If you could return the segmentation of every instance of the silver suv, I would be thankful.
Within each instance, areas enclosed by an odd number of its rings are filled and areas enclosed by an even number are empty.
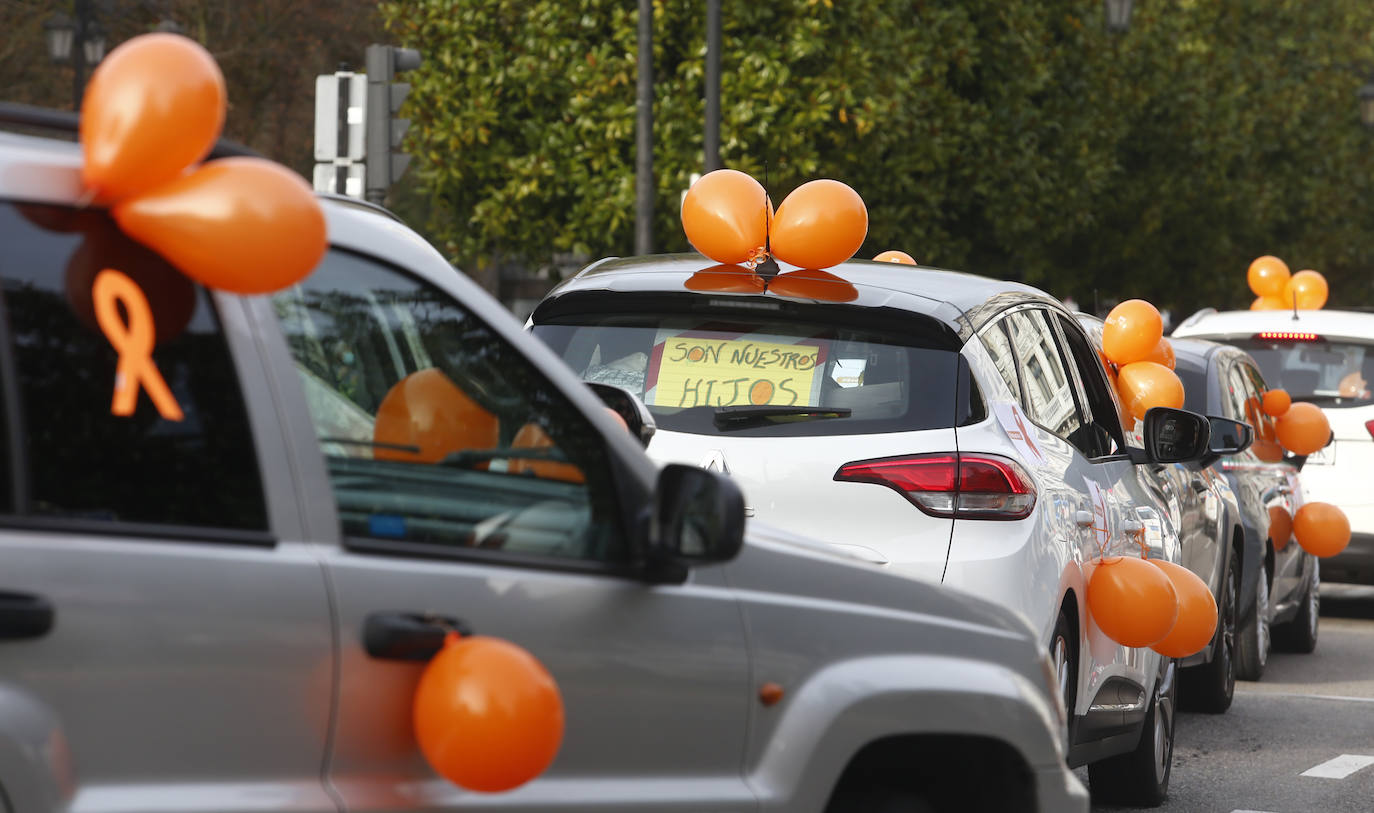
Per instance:
[[[270,298],[207,292],[119,232],[105,210],[78,207],[80,150],[63,140],[0,133],[0,692],[0,811],[218,810],[371,811],[472,809],[598,811],[1086,810],[1086,792],[1063,763],[1064,714],[1033,631],[1015,615],[950,590],[915,584],[798,538],[754,526],[745,540],[742,499],[730,480],[689,466],[655,467],[594,395],[548,350],[418,236],[381,210],[346,199],[323,200],[332,247],[309,279]],[[446,624],[518,642],[547,666],[563,692],[567,731],[555,762],[541,778],[500,797],[465,792],[434,775],[420,755],[410,728],[412,694],[425,660],[437,650]],[[147,295],[158,341],[150,354],[185,417],[168,421],[144,394],[131,416],[112,415],[111,396],[120,355],[91,312],[91,279],[105,267],[125,272]],[[436,367],[462,395],[466,448],[426,462],[412,445],[380,439],[377,412],[402,378]],[[4,106],[0,118],[33,124],[44,116]]]

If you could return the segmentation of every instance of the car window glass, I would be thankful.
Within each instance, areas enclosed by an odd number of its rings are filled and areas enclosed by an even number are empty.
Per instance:
[[[0,203],[0,272],[6,316],[8,362],[0,367],[17,379],[16,422],[23,445],[15,450],[23,483],[22,504],[9,507],[17,514],[54,519],[184,526],[261,531],[267,528],[265,503],[247,415],[230,352],[208,293],[152,252],[126,238],[103,210]],[[136,383],[126,403],[116,396],[116,377]]]
[[[998,319],[979,334],[985,348],[991,357],[999,374],[1009,388],[1014,398],[1021,399],[1021,389],[1016,366],[1016,361],[1007,332],[1006,320]]]
[[[1374,344],[1358,341],[1317,339],[1310,341],[1258,337],[1230,342],[1247,352],[1263,370],[1263,379],[1269,386],[1285,389],[1293,399],[1313,402],[1324,408],[1345,408],[1367,406],[1374,402]]]
[[[586,381],[613,384],[628,389],[646,403],[660,430],[737,437],[816,436],[924,430],[962,425],[982,419],[985,407],[969,376],[960,376],[960,355],[955,348],[925,346],[920,336],[819,320],[809,321],[740,314],[609,313],[558,317],[558,321],[537,323],[533,331]],[[777,407],[773,417],[748,413],[752,407]],[[813,417],[788,411],[793,409],[817,413]]]
[[[295,361],[338,502],[345,538],[461,552],[470,549],[567,559],[610,561],[624,559],[603,437],[524,356],[445,292],[386,266],[346,252],[332,251],[305,282],[274,295],[273,301]]]
[[[1083,406],[1083,424],[1080,430],[1070,437],[1070,442],[1090,457],[1099,457],[1117,454],[1124,447],[1118,410],[1108,389],[1110,385],[1103,369],[1101,360],[1077,324],[1061,314],[1055,314],[1070,357],[1076,366],[1086,400]]]
[[[1031,418],[1067,441],[1082,425],[1073,393],[1073,385],[1060,354],[1056,337],[1041,311],[1032,309],[1011,313],[1006,319],[1012,341],[1025,381],[1023,404]]]

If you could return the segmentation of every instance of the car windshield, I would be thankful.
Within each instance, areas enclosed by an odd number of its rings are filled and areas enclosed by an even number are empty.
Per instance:
[[[845,435],[947,428],[983,418],[983,407],[965,367],[961,375],[960,354],[952,349],[921,346],[920,339],[841,326],[736,316],[710,317],[695,315],[632,316],[615,314],[593,317],[560,317],[557,322],[536,325],[533,332],[550,346],[586,381],[620,385],[644,400],[661,429],[693,433],[754,436]]]
[[[1345,407],[1364,406],[1374,403],[1370,388],[1374,387],[1374,344],[1344,340],[1275,340],[1257,337],[1232,343],[1250,353],[1259,364],[1266,382],[1272,387],[1285,389],[1294,399],[1313,402],[1325,407]]]

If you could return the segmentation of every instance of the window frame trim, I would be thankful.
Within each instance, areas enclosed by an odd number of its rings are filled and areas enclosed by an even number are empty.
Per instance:
[[[622,561],[545,556],[359,536],[345,533],[327,462],[296,368],[296,362],[270,295],[245,301],[252,312],[257,343],[273,386],[272,408],[289,448],[290,467],[289,478],[294,488],[301,491],[301,521],[308,530],[303,532],[310,540],[334,545],[343,552],[417,559],[455,560],[555,571],[618,575],[643,579],[646,540],[640,516],[651,502],[651,490],[641,494],[634,486],[636,479],[614,444],[527,351],[492,324],[492,311],[480,302],[469,302],[454,289],[382,256],[331,242],[325,256],[336,252],[399,276],[412,283],[437,291],[491,333],[493,340],[507,343],[579,416],[589,429],[602,439],[616,528],[624,541],[627,557]],[[304,494],[313,482],[319,493]],[[528,333],[520,333],[534,342],[541,341]]]

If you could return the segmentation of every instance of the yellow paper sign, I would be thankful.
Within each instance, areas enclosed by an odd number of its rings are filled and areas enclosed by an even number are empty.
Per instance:
[[[754,335],[743,338],[719,338],[696,332],[685,334],[658,336],[647,376],[646,402],[653,406],[675,407],[753,405],[818,406],[821,378],[815,371],[825,363],[825,348],[818,342],[800,343],[787,337]]]

